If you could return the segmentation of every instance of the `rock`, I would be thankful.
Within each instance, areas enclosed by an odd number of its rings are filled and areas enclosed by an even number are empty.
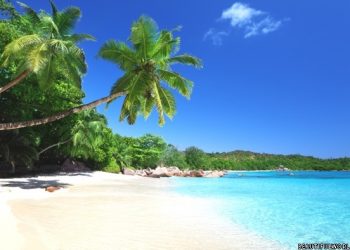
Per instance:
[[[145,175],[151,175],[153,171],[151,168],[149,168],[143,171],[147,174]]]
[[[195,171],[190,171],[189,176],[192,177],[203,177],[205,174],[203,170],[193,170]]]
[[[191,171],[187,170],[184,170],[182,173],[182,177],[191,177]]]
[[[221,177],[225,175],[225,172],[224,171],[220,171],[214,170],[215,171],[210,171],[206,173],[204,177],[209,178],[217,178]]]
[[[157,167],[152,173],[152,175],[156,175],[160,177],[168,177],[172,176],[168,173],[168,169],[165,167]]]
[[[69,158],[65,160],[61,167],[61,171],[66,172],[89,172],[91,171],[84,163],[77,161],[75,161]]]
[[[135,171],[131,169],[125,168],[124,171],[124,175],[135,175]]]
[[[171,176],[180,176],[182,175],[182,171],[177,167],[167,167],[167,174]]]
[[[45,188],[45,191],[50,192],[54,192],[60,189],[60,187],[56,186],[49,186]]]

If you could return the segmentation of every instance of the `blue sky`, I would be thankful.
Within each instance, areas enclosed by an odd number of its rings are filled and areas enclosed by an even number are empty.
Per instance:
[[[77,27],[77,32],[93,34],[98,41],[81,44],[87,55],[89,71],[84,80],[83,86],[86,93],[86,102],[108,95],[112,83],[123,74],[117,67],[96,57],[98,51],[103,42],[111,38],[125,41],[128,37],[131,23],[144,13],[155,19],[161,28],[171,29],[181,25],[182,51],[196,55],[204,61],[204,68],[200,70],[182,67],[176,69],[196,84],[190,101],[177,95],[178,112],[174,119],[161,128],[157,124],[157,117],[155,111],[146,122],[141,116],[134,127],[117,121],[121,105],[119,100],[106,110],[103,106],[98,109],[107,116],[111,128],[117,133],[130,136],[138,136],[148,133],[157,134],[181,149],[194,145],[208,151],[229,151],[238,149],[272,153],[311,155],[321,157],[335,157],[350,156],[350,1],[286,0],[282,1],[268,0],[234,1],[172,0],[155,0],[143,1],[139,0],[117,1],[55,0],[60,8],[72,5],[80,6],[84,15]],[[33,0],[23,1],[37,9],[48,9],[48,2]]]

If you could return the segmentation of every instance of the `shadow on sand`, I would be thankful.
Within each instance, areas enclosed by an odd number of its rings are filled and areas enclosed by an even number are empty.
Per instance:
[[[49,186],[53,186],[66,187],[70,186],[70,184],[60,182],[56,180],[43,180],[31,179],[27,179],[22,181],[14,180],[15,181],[8,180],[0,181],[0,186],[7,187],[17,187],[23,189],[32,189],[45,188]]]

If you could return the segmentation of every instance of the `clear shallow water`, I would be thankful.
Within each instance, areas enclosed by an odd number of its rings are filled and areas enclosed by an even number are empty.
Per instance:
[[[296,249],[298,243],[350,243],[350,172],[321,172],[305,171],[283,172],[270,171],[272,172],[231,172],[223,178],[218,179],[202,178],[174,178],[176,192],[188,195],[221,199],[220,211],[227,219],[239,224],[256,233],[265,237],[279,242],[292,249]]]

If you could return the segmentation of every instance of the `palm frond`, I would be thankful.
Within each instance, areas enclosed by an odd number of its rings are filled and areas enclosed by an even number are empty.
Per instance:
[[[158,113],[158,122],[160,126],[163,126],[165,124],[164,113],[162,101],[161,96],[160,98],[159,88],[158,84],[155,82],[153,82],[154,85],[152,91],[153,89],[153,92],[155,103]]]
[[[33,23],[33,24],[37,24],[40,23],[40,19],[38,15],[35,10],[32,9],[32,8],[25,4],[21,2],[17,1],[18,5],[23,8],[25,12],[29,17],[30,19]]]
[[[131,125],[135,123],[136,121],[137,115],[141,107],[141,103],[140,103],[139,99],[133,100],[131,100],[130,96],[126,96],[123,102],[119,118],[119,121],[123,121],[123,120],[127,119],[129,125],[130,124]]]
[[[55,22],[57,21],[58,11],[58,10],[53,0],[50,0],[50,4],[53,18]]]
[[[161,80],[162,80],[167,83],[170,87],[175,89],[179,91],[182,95],[188,98],[190,97],[192,90],[193,86],[193,82],[181,76],[180,74],[170,71],[159,69],[158,72]]]
[[[199,68],[200,68],[202,67],[202,63],[200,59],[196,57],[186,54],[182,54],[184,55],[180,55],[172,57],[167,60],[170,64],[175,63],[179,63],[188,65],[193,66]]]
[[[75,7],[69,7],[58,14],[58,17],[56,23],[61,35],[63,35],[62,36],[70,33],[74,27],[76,23],[80,18],[81,16],[81,12],[79,8]]]
[[[172,32],[164,30],[160,33],[159,37],[155,43],[152,54],[152,56],[156,56],[154,57],[160,56],[164,58],[168,58],[171,54],[172,53],[176,52],[180,44],[180,38],[174,38]]]
[[[157,32],[158,28],[156,24],[153,19],[150,18],[145,16],[141,16],[137,21],[133,23],[131,31],[131,38],[130,38],[134,46],[134,47],[141,57],[145,59],[149,57],[151,52],[152,52],[154,44],[154,41],[157,35]]]
[[[111,91],[110,92],[111,96],[113,94],[124,92],[125,92],[130,88],[134,81],[133,81],[135,77],[134,73],[128,72],[125,74],[119,79],[117,81],[112,87]]]
[[[44,43],[30,51],[27,58],[27,63],[28,63],[27,67],[32,69],[31,70],[35,73],[38,73],[45,65],[48,61],[48,59],[46,56],[48,52],[48,48],[46,43]]]
[[[41,18],[40,24],[41,28],[43,34],[42,35],[47,37],[49,39],[55,34],[56,38],[60,33],[59,29],[57,25],[51,16],[47,15],[43,15]]]
[[[56,59],[51,56],[49,57],[48,57],[44,67],[38,72],[37,77],[39,85],[42,89],[46,89],[50,86],[51,86],[55,78],[53,77],[55,76],[54,71],[54,67],[57,66],[54,62],[55,60]]]
[[[67,37],[67,40],[69,40],[73,42],[73,43],[77,43],[83,41],[89,40],[90,41],[96,41],[95,37],[91,36],[93,35],[85,34],[72,34]]]
[[[71,80],[74,85],[78,88],[80,89],[81,87],[82,77],[82,73],[72,62],[74,59],[73,57],[71,62],[70,60],[66,58],[65,59],[59,58],[58,59],[64,67],[62,72],[66,78],[67,79]]]
[[[13,41],[6,46],[3,53],[2,54],[1,59],[2,63],[4,66],[8,66],[10,62],[19,58],[23,55],[23,54],[28,53],[29,50],[37,45],[42,43],[42,39],[39,35],[33,34],[34,35],[29,35],[23,36]]]
[[[137,60],[135,52],[130,49],[125,43],[121,42],[117,42],[113,40],[109,40],[102,46],[99,52],[99,56],[104,59],[110,61],[111,61],[119,65],[122,70],[132,70],[137,64]]]
[[[147,98],[142,99],[142,113],[146,119],[148,118],[152,111],[154,106],[155,106],[155,102],[154,98],[149,98],[145,97]]]
[[[138,98],[143,98],[146,94],[148,87],[152,84],[152,80],[146,72],[142,71],[136,74],[132,82],[130,85],[131,86],[126,89],[127,95],[131,95],[132,100],[134,100]]]
[[[169,118],[173,118],[176,112],[176,104],[175,100],[173,96],[169,91],[164,88],[163,88],[160,86],[158,86],[158,91],[160,99],[161,100],[164,111],[164,112]]]

